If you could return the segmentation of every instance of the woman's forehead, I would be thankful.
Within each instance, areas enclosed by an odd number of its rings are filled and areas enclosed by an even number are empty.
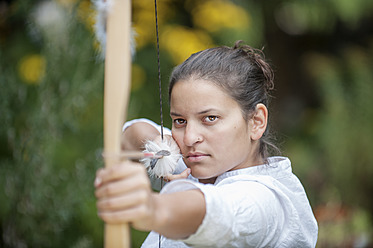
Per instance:
[[[204,111],[211,109],[224,109],[228,107],[232,108],[238,106],[235,100],[234,100],[223,90],[218,86],[212,82],[201,79],[193,80],[180,81],[176,83],[172,91],[171,96],[170,102],[171,110],[176,112],[185,111],[189,110],[196,113]]]
[[[196,93],[198,93],[208,95],[215,94],[220,96],[224,96],[231,97],[227,93],[225,89],[224,89],[216,83],[212,81],[198,78],[197,79],[193,78],[188,78],[190,79],[183,80],[176,82],[172,90],[171,94],[171,98],[172,98],[172,94],[174,91],[176,86],[176,90],[182,91],[182,93],[186,93],[192,91]],[[180,91],[176,93],[180,94]]]

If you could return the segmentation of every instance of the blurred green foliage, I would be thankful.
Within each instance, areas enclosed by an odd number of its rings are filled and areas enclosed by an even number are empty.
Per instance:
[[[283,150],[292,160],[295,172],[304,184],[319,223],[320,230],[318,247],[372,246],[373,186],[372,144],[373,138],[373,71],[373,31],[371,26],[373,2],[368,0],[269,1],[185,0],[160,0],[159,5],[160,39],[163,94],[167,100],[167,80],[171,69],[194,52],[217,45],[230,45],[240,38],[255,47],[263,47],[277,69],[277,84],[273,106],[273,125],[279,134],[284,137]],[[95,11],[90,0],[0,0],[0,224],[0,247],[103,247],[103,223],[97,218],[93,191],[93,182],[96,169],[102,166],[103,64],[93,30]],[[147,117],[159,122],[156,54],[155,45],[154,2],[147,0],[135,0],[133,4],[133,25],[136,31],[137,49],[132,68],[132,90],[128,118]],[[132,247],[139,247],[147,234],[133,230]],[[165,122],[169,127],[170,121],[166,114]],[[163,108],[167,114],[167,103]]]

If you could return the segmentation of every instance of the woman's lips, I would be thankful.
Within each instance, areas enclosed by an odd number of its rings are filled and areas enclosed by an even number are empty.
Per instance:
[[[195,153],[188,153],[186,159],[190,162],[199,162],[208,157],[210,156],[207,154],[197,152]]]

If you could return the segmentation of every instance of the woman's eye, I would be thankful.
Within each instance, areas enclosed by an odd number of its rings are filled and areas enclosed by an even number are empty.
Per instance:
[[[217,116],[208,116],[206,117],[205,118],[205,122],[211,123],[216,121],[218,118]]]
[[[175,126],[181,126],[185,124],[187,122],[183,119],[176,119],[174,120],[173,121]]]

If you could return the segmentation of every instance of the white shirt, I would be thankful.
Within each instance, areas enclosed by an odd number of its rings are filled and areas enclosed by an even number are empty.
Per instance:
[[[173,240],[162,237],[162,248],[195,247],[298,247],[316,247],[318,227],[304,189],[298,178],[292,172],[290,160],[284,157],[272,157],[268,159],[269,164],[262,165],[226,172],[219,176],[213,184],[202,184],[189,179],[176,180],[169,183],[162,189],[161,194],[197,189],[201,190],[204,195],[206,203],[206,213],[202,223],[194,234],[183,240]],[[143,248],[158,247],[159,234],[151,232],[143,244]]]

